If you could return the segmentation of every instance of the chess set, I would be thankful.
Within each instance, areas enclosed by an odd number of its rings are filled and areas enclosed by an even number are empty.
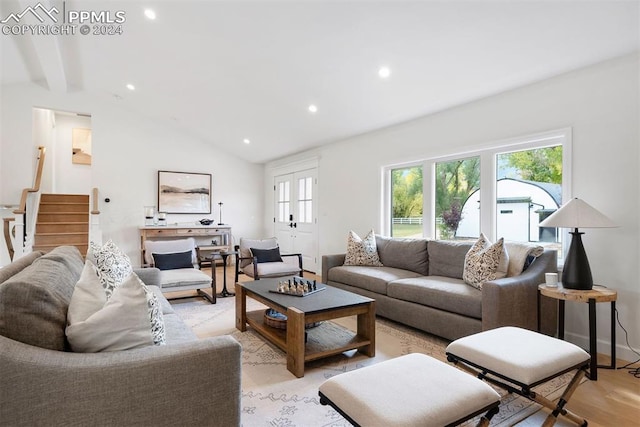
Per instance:
[[[326,287],[317,285],[316,280],[309,280],[295,275],[292,279],[283,280],[279,281],[276,289],[274,290],[270,289],[269,292],[290,295],[299,297],[303,297],[325,290]]]

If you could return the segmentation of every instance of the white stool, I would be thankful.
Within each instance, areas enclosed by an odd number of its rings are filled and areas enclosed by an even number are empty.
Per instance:
[[[573,344],[532,331],[514,327],[502,327],[461,338],[451,343],[446,350],[448,360],[492,383],[536,402],[548,408],[552,411],[545,421],[544,426],[554,425],[558,415],[563,415],[580,425],[587,426],[587,421],[565,409],[565,405],[582,380],[589,365],[590,357],[585,351]],[[536,386],[575,369],[578,370],[566,388],[557,404],[530,390]]]
[[[454,426],[481,414],[486,413],[477,426],[488,426],[491,418],[498,410],[500,395],[487,384],[447,364],[423,354],[413,353],[336,376],[324,382],[319,388],[320,402],[324,405],[329,404],[355,426],[380,426],[391,427],[398,426],[433,427]]]

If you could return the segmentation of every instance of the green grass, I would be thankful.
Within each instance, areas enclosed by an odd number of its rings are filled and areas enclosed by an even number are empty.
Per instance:
[[[419,224],[393,224],[392,227],[392,233],[393,237],[422,237],[423,230],[422,232],[423,225]]]

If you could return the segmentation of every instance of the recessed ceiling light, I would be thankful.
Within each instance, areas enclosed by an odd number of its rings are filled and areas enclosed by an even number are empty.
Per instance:
[[[128,89],[132,91],[135,90],[135,86],[132,84],[128,84],[126,85],[127,89]]]
[[[144,12],[144,14],[147,18],[151,20],[155,20],[156,19],[156,15],[155,11],[154,11],[150,9],[146,9]]]
[[[386,79],[390,77],[391,71],[388,67],[384,66],[382,67],[380,67],[378,71],[378,74],[381,79]]]
[[[251,141],[247,138],[244,138],[243,141],[245,144],[250,144]]]
[[[308,106],[308,111],[311,113],[317,113],[318,109],[316,105],[312,104]]]

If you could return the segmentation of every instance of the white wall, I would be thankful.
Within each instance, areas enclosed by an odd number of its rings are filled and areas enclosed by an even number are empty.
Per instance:
[[[631,344],[640,347],[640,268],[638,208],[640,195],[639,156],[639,60],[637,55],[630,55],[494,96],[389,128],[352,138],[305,153],[282,159],[267,165],[266,172],[309,155],[319,157],[319,238],[320,254],[345,252],[346,236],[350,229],[363,234],[372,227],[380,231],[382,170],[384,166],[468,150],[476,146],[515,137],[569,127],[573,129],[573,196],[582,198],[619,224],[620,228],[585,230],[584,244],[588,253],[595,282],[617,290],[620,319],[629,332]],[[587,304],[569,303],[567,307],[567,337],[587,347]],[[608,353],[609,333],[609,304],[597,304],[599,352]],[[619,354],[630,360],[633,356],[626,348],[620,328],[617,341]]]
[[[78,164],[73,164],[72,159],[72,134],[74,128],[92,129],[90,117],[56,113],[55,116],[55,145],[51,155],[51,164],[54,169],[53,175],[54,179],[52,191],[56,193],[73,194],[90,194],[92,187],[92,165]]]
[[[56,95],[34,85],[2,86],[0,129],[2,158],[0,163],[1,199],[4,203],[18,203],[22,188],[30,186],[33,178],[35,151],[32,139],[32,107],[40,107],[63,111],[92,113],[93,145],[93,161],[90,188],[97,187],[100,191],[101,221],[104,241],[110,238],[125,250],[136,264],[140,262],[138,226],[143,225],[143,206],[157,204],[157,170],[211,173],[213,177],[213,212],[209,215],[168,215],[168,222],[194,222],[204,217],[218,219],[218,201],[224,202],[223,220],[233,227],[234,237],[263,235],[263,187],[264,166],[246,162],[212,147],[193,137],[173,124],[148,119],[127,109],[126,102],[75,93]],[[6,252],[4,241],[0,241],[0,251]],[[110,197],[111,203],[103,203],[105,197]],[[56,174],[69,173],[63,169]]]

